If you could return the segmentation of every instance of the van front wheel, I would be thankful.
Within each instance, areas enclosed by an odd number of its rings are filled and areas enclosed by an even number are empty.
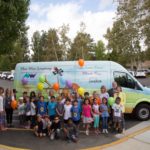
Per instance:
[[[136,107],[136,111],[134,112],[136,112],[136,116],[139,120],[144,121],[149,119],[150,117],[150,106],[147,104],[140,104]]]

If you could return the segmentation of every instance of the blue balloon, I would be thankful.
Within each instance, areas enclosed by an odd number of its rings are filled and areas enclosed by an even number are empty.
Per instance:
[[[60,83],[63,87],[64,86],[66,85],[66,81],[62,76],[60,79]]]

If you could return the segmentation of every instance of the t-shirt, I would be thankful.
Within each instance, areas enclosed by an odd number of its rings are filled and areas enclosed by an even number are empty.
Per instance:
[[[82,115],[85,117],[90,118],[91,116],[91,105],[87,104],[89,105],[85,105],[85,103],[82,108]]]
[[[4,100],[2,96],[0,96],[0,112],[4,111]]]
[[[77,121],[80,120],[80,111],[81,113],[79,106],[72,106],[71,110],[72,114],[72,119],[73,121]]]
[[[107,98],[108,101],[109,95],[106,91],[106,93],[101,93],[100,96],[101,101],[103,97]]]
[[[27,102],[25,106],[25,110],[26,116],[30,116],[31,114],[31,103],[29,102]]]
[[[121,104],[118,104],[114,103],[112,107],[112,108],[114,111],[114,116],[117,117],[121,117],[122,112],[122,108]]]
[[[72,105],[66,105],[65,103],[64,108],[64,112],[65,110],[64,115],[64,119],[67,120],[70,118],[71,118],[71,111]]]
[[[98,114],[99,112],[99,105],[97,104],[98,105],[94,104],[93,105],[92,109],[93,108],[94,115],[100,115]]]
[[[21,104],[19,104],[18,109],[18,114],[20,115],[24,115],[25,113],[25,104],[23,103]]]
[[[56,108],[59,113],[59,114],[56,115],[62,114],[61,115],[64,113],[64,104],[60,103],[57,103],[57,104]]]
[[[11,107],[12,97],[10,96],[6,96],[5,99],[5,109],[10,109]]]
[[[79,110],[80,110],[80,114],[82,111],[82,99],[81,98],[77,98]]]
[[[36,114],[36,106],[33,101],[32,103],[31,101],[31,116],[37,115]]]
[[[48,102],[48,106],[47,107],[48,111],[48,115],[51,116],[56,115],[56,109],[57,103],[55,102]]]
[[[56,123],[54,122],[53,122],[50,128],[52,130],[56,131],[56,130],[61,128],[61,124],[60,121]]]
[[[121,93],[115,93],[114,96],[115,100],[117,98],[115,97],[120,97],[121,101],[120,104],[122,105],[122,109],[123,113],[125,112],[125,108],[126,100],[126,94],[123,92],[119,92]]]
[[[103,117],[109,117],[108,108],[108,106],[104,104],[101,104],[100,106],[100,110],[102,114],[100,115]]]
[[[51,123],[50,120],[46,121],[45,119],[42,119],[43,127],[43,129],[46,129],[49,125],[50,127]]]
[[[39,101],[38,104],[38,114],[43,115],[41,116],[46,115],[47,111],[47,106],[46,102],[43,102]]]

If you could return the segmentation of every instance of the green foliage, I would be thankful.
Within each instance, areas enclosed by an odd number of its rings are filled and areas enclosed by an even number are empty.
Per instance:
[[[11,53],[14,47],[14,45],[16,41],[20,36],[22,34],[27,30],[27,28],[25,24],[26,18],[27,20],[28,14],[29,0],[0,0],[0,37],[0,54],[6,54]]]
[[[117,61],[125,66],[130,63],[132,67],[136,64],[138,66],[139,63],[145,59],[143,54],[143,50],[145,50],[141,48],[141,41],[144,40],[147,48],[148,47],[149,47],[147,42],[146,42],[149,37],[150,36],[147,36],[149,28],[147,28],[147,24],[143,21],[148,17],[150,17],[150,13],[143,13],[146,12],[144,11],[149,12],[144,9],[145,2],[147,1],[147,2],[146,7],[147,5],[149,0],[148,1],[131,0],[125,1],[127,0],[122,0],[119,4],[117,10],[117,17],[113,24],[113,25],[112,29],[108,28],[106,35],[105,33],[105,37],[108,41],[108,43],[107,47],[109,51],[109,56],[111,60]],[[146,34],[144,34],[145,29],[146,30]]]
[[[98,60],[103,60],[107,59],[107,57],[105,53],[106,53],[106,49],[104,44],[102,40],[100,40],[100,42],[99,40],[95,46],[95,59]]]

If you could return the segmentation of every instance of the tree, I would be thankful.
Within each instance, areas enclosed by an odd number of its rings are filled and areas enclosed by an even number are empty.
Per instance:
[[[102,40],[99,40],[95,46],[95,59],[98,60],[103,60],[107,59],[106,54],[105,55],[106,50],[105,45]]]
[[[39,32],[40,31],[37,31],[33,33],[32,39],[32,43],[31,47],[33,48],[31,48],[33,52],[32,59],[32,61],[38,61],[38,63],[41,59],[41,50],[42,52],[41,45],[41,36]]]
[[[11,53],[14,48],[15,43],[19,38],[21,35],[22,34],[26,32],[27,28],[25,24],[25,22],[28,16],[28,12],[30,0],[6,0],[8,1],[4,0],[0,0],[0,37],[0,54],[6,54]]]
[[[140,44],[141,36],[139,28],[140,13],[140,8],[138,4],[138,0],[131,0],[125,1],[127,0],[122,0],[119,4],[117,10],[117,16],[116,20],[113,24],[112,30],[108,29],[106,34],[105,37],[108,41],[108,46],[107,46],[110,52],[110,58],[119,62],[124,65],[128,64],[126,63],[131,63],[131,64],[133,68],[133,65],[140,62],[141,60],[141,58],[139,57],[141,53],[141,48]]]
[[[80,27],[80,31],[79,31],[74,39],[73,44],[72,42],[71,47],[69,55],[69,59],[71,60],[75,60],[81,58],[86,59],[84,60],[89,60],[93,59],[93,58],[95,54],[94,49],[94,45],[93,40],[90,35],[91,34],[86,33],[85,30],[85,24],[82,22],[81,21]]]
[[[60,48],[59,39],[58,34],[56,29],[49,29],[48,33],[47,34],[47,40],[45,49],[43,51],[44,60],[47,61],[57,61],[62,60],[62,52]]]
[[[67,35],[67,34],[69,31],[69,25],[62,25],[58,30],[58,32],[60,36],[59,42],[60,44],[60,48],[62,52],[62,60],[67,60],[70,48],[71,44],[71,40],[70,39]]]

